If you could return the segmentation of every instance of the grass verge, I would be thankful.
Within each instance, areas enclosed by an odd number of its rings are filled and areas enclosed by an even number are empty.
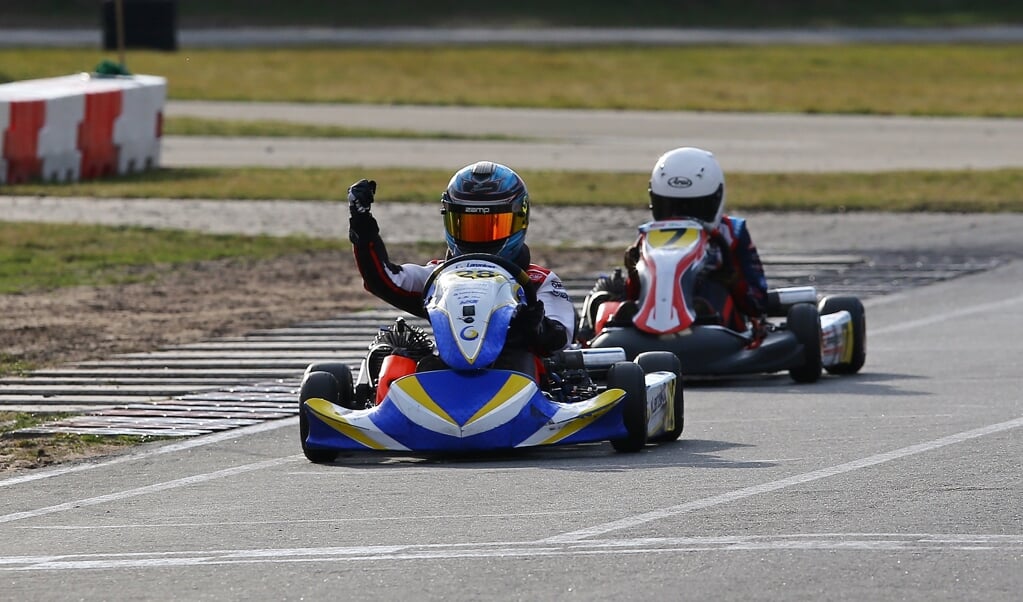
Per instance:
[[[786,112],[804,113],[1023,116],[1023,60],[1023,45],[871,45],[827,46],[545,47],[375,47],[231,50],[189,49],[176,52],[132,52],[127,61],[132,72],[166,76],[171,99],[187,99],[568,108]],[[108,55],[96,49],[0,49],[0,82],[62,75],[90,70]]]
[[[1001,169],[997,170],[911,171],[868,173],[844,173],[728,174],[729,207],[733,210],[812,211],[895,211],[1012,212],[1023,211],[1023,169]],[[385,202],[436,202],[450,177],[450,171],[423,169],[294,168],[282,169],[260,168],[168,168],[126,177],[65,184],[32,183],[4,187],[8,195],[73,196],[120,198],[279,199],[345,201],[347,185],[365,176],[379,181],[379,198]],[[648,175],[638,173],[570,172],[521,170],[534,202],[549,205],[574,205],[633,206],[645,204]]]
[[[71,224],[14,223],[0,221],[0,294],[77,285],[97,285],[137,281],[144,274],[152,275],[152,271],[137,268],[233,257],[267,258],[301,251],[347,248],[347,242],[288,237],[253,237],[202,234],[194,232],[133,227],[114,227]]]

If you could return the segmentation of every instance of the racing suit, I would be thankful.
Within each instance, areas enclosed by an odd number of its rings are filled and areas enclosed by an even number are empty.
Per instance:
[[[427,317],[424,301],[424,286],[427,279],[442,260],[434,260],[424,265],[409,263],[399,265],[390,261],[375,218],[369,213],[353,213],[350,218],[349,238],[353,244],[354,257],[366,290],[394,307],[420,317]],[[574,338],[575,310],[562,282],[556,274],[549,269],[530,263],[528,247],[524,246],[515,263],[525,270],[536,289],[537,304],[523,306],[512,321],[506,347],[527,348],[536,355],[546,356],[567,346]]]
[[[747,228],[745,218],[722,216],[720,226],[711,232],[711,242],[703,269],[697,278],[695,289],[698,312],[702,321],[715,322],[741,332],[747,329],[749,320],[754,328],[758,328],[767,308],[767,284],[761,260]],[[634,301],[638,300],[640,289],[638,273],[635,268],[639,258],[639,240],[625,251],[627,274],[626,283],[626,298]]]

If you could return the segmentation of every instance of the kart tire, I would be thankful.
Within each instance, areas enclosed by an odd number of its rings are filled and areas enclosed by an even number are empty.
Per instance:
[[[324,398],[348,409],[362,409],[355,407],[354,394],[353,376],[350,368],[347,364],[339,362],[324,362],[318,363],[310,364],[305,371],[304,378],[314,372],[326,372],[332,375],[338,384],[338,394],[337,398]]]
[[[803,364],[789,369],[790,378],[799,383],[813,383],[820,379],[822,371],[820,315],[816,305],[809,303],[797,303],[788,310],[786,322],[787,327],[795,336],[797,340],[803,347]]]
[[[645,374],[641,365],[628,361],[621,361],[612,365],[607,374],[607,388],[618,388],[625,391],[625,398],[620,402],[623,406],[622,415],[627,434],[624,438],[611,440],[611,444],[617,452],[628,453],[638,452],[643,449],[647,441],[648,409],[646,395]]]
[[[654,442],[668,442],[677,440],[683,431],[684,423],[684,389],[682,381],[682,371],[680,359],[674,353],[661,351],[641,352],[634,360],[643,370],[645,374],[661,371],[671,372],[676,376],[674,387],[673,403],[674,415],[674,428],[650,439]]]
[[[319,398],[331,401],[339,397],[339,388],[336,378],[330,373],[323,371],[315,371],[306,373],[301,386],[299,400],[299,417],[300,439],[303,452],[307,459],[314,463],[329,463],[334,461],[338,455],[338,451],[307,447],[306,442],[309,432],[309,422],[308,411],[304,404],[307,399]]]
[[[612,294],[605,290],[595,290],[587,295],[584,301],[584,314],[583,319],[586,320],[583,325],[595,331],[599,309],[602,304],[612,299]]]
[[[837,364],[825,367],[828,373],[839,375],[848,375],[857,373],[865,363],[866,347],[866,327],[865,312],[862,302],[855,296],[833,296],[822,299],[819,306],[819,311],[821,315],[836,313],[840,311],[848,311],[852,317],[853,331],[853,348],[850,362]]]

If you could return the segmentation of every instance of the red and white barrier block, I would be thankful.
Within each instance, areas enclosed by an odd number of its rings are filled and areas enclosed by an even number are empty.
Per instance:
[[[14,184],[37,179],[61,182],[142,171],[159,165],[163,112],[166,96],[166,79],[158,76],[95,76],[84,74],[0,84],[0,183]]]

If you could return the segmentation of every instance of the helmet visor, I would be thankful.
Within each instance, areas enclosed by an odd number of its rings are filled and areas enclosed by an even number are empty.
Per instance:
[[[651,192],[651,203],[650,207],[655,220],[663,220],[675,218],[694,218],[709,223],[713,223],[717,220],[723,199],[723,188],[719,187],[717,191],[709,195],[697,197],[666,197]]]
[[[496,213],[461,213],[448,210],[445,214],[445,226],[448,233],[457,241],[472,243],[480,243],[504,240],[523,227],[524,219],[516,214],[506,212]]]

